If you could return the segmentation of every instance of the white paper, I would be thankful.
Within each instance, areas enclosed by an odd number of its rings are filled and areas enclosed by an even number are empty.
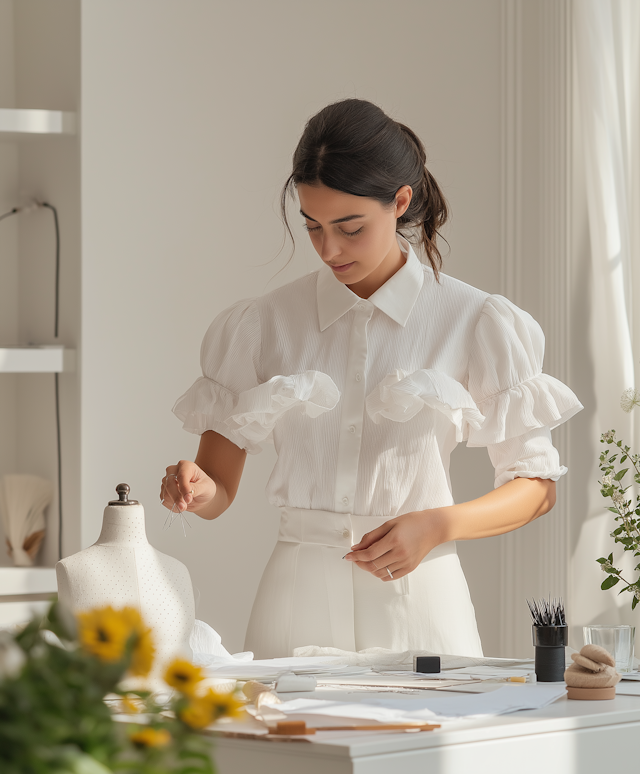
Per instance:
[[[334,701],[321,701],[310,699],[299,699],[278,704],[277,709],[293,719],[304,719],[315,716],[367,719],[388,722],[414,721],[497,715],[523,710],[541,709],[567,694],[565,683],[546,683],[504,686],[490,693],[438,696],[423,698],[395,698],[385,699],[364,697],[361,702],[350,704]]]
[[[208,677],[226,677],[238,679],[252,679],[266,681],[273,681],[283,674],[289,672],[299,675],[307,674],[317,676],[337,676],[359,674],[370,671],[366,668],[349,666],[337,659],[312,657],[306,658],[289,657],[260,660],[256,660],[246,663],[225,664],[208,666],[205,671]]]
[[[636,682],[621,682],[616,685],[616,695],[629,695],[640,696],[640,683]]]
[[[492,678],[505,679],[514,676],[521,676],[525,677],[533,673],[534,669],[509,668],[486,666],[477,666],[473,667],[466,667],[445,672],[444,674],[449,677],[453,677],[459,675],[478,677],[482,679]]]

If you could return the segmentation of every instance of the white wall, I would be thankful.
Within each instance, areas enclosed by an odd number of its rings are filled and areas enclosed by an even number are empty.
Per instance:
[[[279,188],[288,174],[291,155],[306,119],[328,102],[350,95],[370,99],[413,128],[425,141],[432,169],[446,191],[453,209],[446,271],[491,292],[499,292],[500,166],[500,0],[434,0],[312,3],[288,0],[225,3],[114,0],[82,3],[82,543],[87,546],[97,536],[103,508],[118,482],[127,481],[146,508],[150,541],[188,564],[200,596],[198,615],[216,627],[230,649],[241,650],[251,601],[275,536],[278,513],[265,502],[263,491],[274,458],[270,450],[249,459],[240,493],[230,511],[213,524],[193,518],[186,541],[176,526],[165,533],[158,493],[165,465],[195,454],[198,438],[185,434],[169,409],[199,374],[198,354],[201,338],[212,317],[236,299],[262,293],[320,265],[300,231],[295,259],[279,274],[285,258],[276,258],[284,232],[276,213]],[[488,652],[495,652],[497,543],[481,541],[461,547]],[[492,488],[492,472],[483,452],[462,451],[453,474],[457,498],[465,499]]]

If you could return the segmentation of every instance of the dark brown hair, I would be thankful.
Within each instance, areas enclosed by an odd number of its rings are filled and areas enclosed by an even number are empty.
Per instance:
[[[293,239],[286,212],[287,195],[293,195],[293,188],[299,184],[316,185],[321,184],[343,193],[375,199],[385,206],[393,204],[398,189],[407,184],[412,188],[413,194],[408,210],[398,219],[398,230],[418,229],[419,241],[437,278],[442,265],[442,257],[437,244],[437,237],[449,214],[446,200],[439,186],[425,166],[426,156],[423,144],[411,129],[393,120],[374,104],[361,99],[346,99],[327,106],[309,120],[293,155],[292,173],[281,191],[281,212],[286,228]]]

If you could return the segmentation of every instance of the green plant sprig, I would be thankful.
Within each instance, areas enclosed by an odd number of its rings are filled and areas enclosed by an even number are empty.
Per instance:
[[[614,518],[618,525],[610,534],[616,543],[620,543],[626,551],[631,551],[634,557],[640,557],[640,495],[636,495],[635,505],[627,493],[632,485],[624,486],[622,482],[628,472],[633,468],[633,478],[636,484],[640,486],[640,455],[632,454],[629,446],[623,444],[621,440],[616,439],[614,429],[601,435],[601,443],[613,448],[604,449],[599,458],[599,466],[602,476],[600,483],[602,496],[611,499],[613,505],[608,507],[609,511],[615,514]],[[597,559],[607,576],[600,586],[604,590],[611,588],[621,581],[625,584],[618,593],[629,592],[633,594],[632,609],[640,602],[640,562],[633,570],[639,574],[635,581],[630,581],[623,577],[620,569],[614,566],[613,553],[608,556]],[[628,461],[630,466],[622,467]]]

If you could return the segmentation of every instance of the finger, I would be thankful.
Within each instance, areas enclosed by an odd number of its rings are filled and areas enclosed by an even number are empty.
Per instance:
[[[387,534],[393,526],[390,522],[385,522],[384,524],[368,533],[365,534],[359,543],[351,547],[352,551],[362,550],[368,548]]]
[[[380,561],[381,557],[393,548],[392,543],[392,539],[388,533],[368,548],[361,550],[354,550],[345,557],[347,560],[359,562],[369,562],[374,561],[380,566]]]
[[[193,502],[195,491],[195,483],[198,477],[199,467],[193,462],[185,460],[180,460],[177,466],[176,473],[176,481],[178,489],[181,495],[185,510],[189,504]]]
[[[387,564],[376,563],[379,567],[371,569],[371,574],[379,580],[385,582],[399,579],[410,572],[412,568],[401,562],[391,562]],[[371,563],[359,563],[356,565],[362,569],[367,569],[367,566],[371,566]],[[380,559],[380,562],[384,562],[384,559]]]
[[[177,482],[174,474],[168,474],[163,480],[161,495],[162,504],[168,509],[172,509],[182,498],[177,486]]]

